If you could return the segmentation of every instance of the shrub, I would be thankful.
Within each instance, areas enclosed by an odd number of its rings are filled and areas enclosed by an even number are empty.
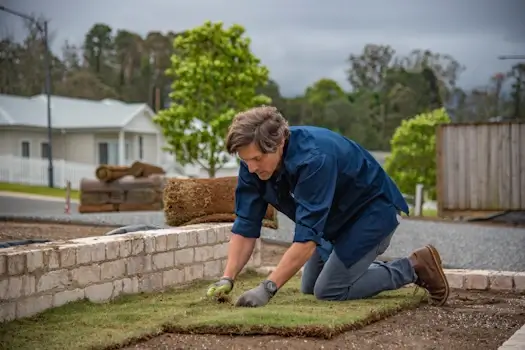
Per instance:
[[[432,199],[436,199],[436,135],[438,124],[450,123],[450,119],[444,107],[427,113],[423,113],[407,120],[403,120],[401,124],[396,130],[391,140],[391,155],[385,160],[385,170],[393,179],[404,194],[414,194],[416,185],[419,183],[423,184],[428,197]]]

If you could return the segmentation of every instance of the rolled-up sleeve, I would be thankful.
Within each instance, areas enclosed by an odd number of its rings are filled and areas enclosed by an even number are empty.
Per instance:
[[[296,205],[296,224],[293,242],[301,242],[314,241],[318,246],[323,244],[322,238],[324,233],[324,228],[331,208],[336,186],[337,176],[337,165],[332,156],[324,154],[319,154],[313,156],[306,162],[300,166],[298,173],[298,179],[294,194]]]
[[[236,217],[231,232],[250,238],[259,238],[262,226],[262,221],[267,210],[268,204],[262,197],[258,180],[253,177],[249,172],[245,164],[241,162],[235,194],[235,211]]]

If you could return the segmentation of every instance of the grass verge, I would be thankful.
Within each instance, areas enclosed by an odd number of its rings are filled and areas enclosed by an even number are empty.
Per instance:
[[[0,182],[0,191],[8,191],[12,192],[32,194],[48,196],[65,198],[66,190],[63,188],[51,188],[43,186],[38,186],[21,184]],[[71,190],[71,199],[79,199],[79,192],[76,190]]]
[[[313,296],[299,294],[299,279],[295,276],[266,307],[260,308],[236,308],[230,303],[219,303],[208,300],[203,297],[208,282],[200,281],[184,288],[158,293],[123,296],[110,303],[96,304],[85,301],[71,303],[45,312],[34,317],[13,321],[0,326],[0,349],[32,350],[43,349],[115,349],[145,340],[167,332],[175,333],[207,333],[237,335],[254,335],[271,334],[285,336],[304,336],[330,338],[342,332],[359,328],[405,309],[417,306],[422,296],[413,295],[413,289],[409,288],[383,293],[373,298],[358,301],[338,302],[317,301]],[[233,301],[244,291],[257,285],[263,277],[251,272],[241,276],[233,294]]]

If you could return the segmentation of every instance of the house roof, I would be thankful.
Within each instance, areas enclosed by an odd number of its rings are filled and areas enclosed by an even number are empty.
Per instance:
[[[148,110],[153,113],[147,104],[141,103],[125,103],[121,101],[109,99],[99,100],[91,100],[65,97],[51,95],[51,123],[53,128],[64,129],[91,128],[122,128],[134,118],[141,111]],[[20,126],[47,127],[47,98],[44,94],[28,97],[0,94],[0,126]]]

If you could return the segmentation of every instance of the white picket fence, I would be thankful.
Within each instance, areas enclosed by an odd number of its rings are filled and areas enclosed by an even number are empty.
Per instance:
[[[48,186],[48,159],[26,158],[9,155],[0,155],[0,182],[14,183],[41,186]],[[81,163],[70,162],[60,159],[53,160],[54,182],[54,187],[59,188],[65,188],[67,181],[70,181],[72,189],[78,190],[82,178],[95,178],[96,165]]]

